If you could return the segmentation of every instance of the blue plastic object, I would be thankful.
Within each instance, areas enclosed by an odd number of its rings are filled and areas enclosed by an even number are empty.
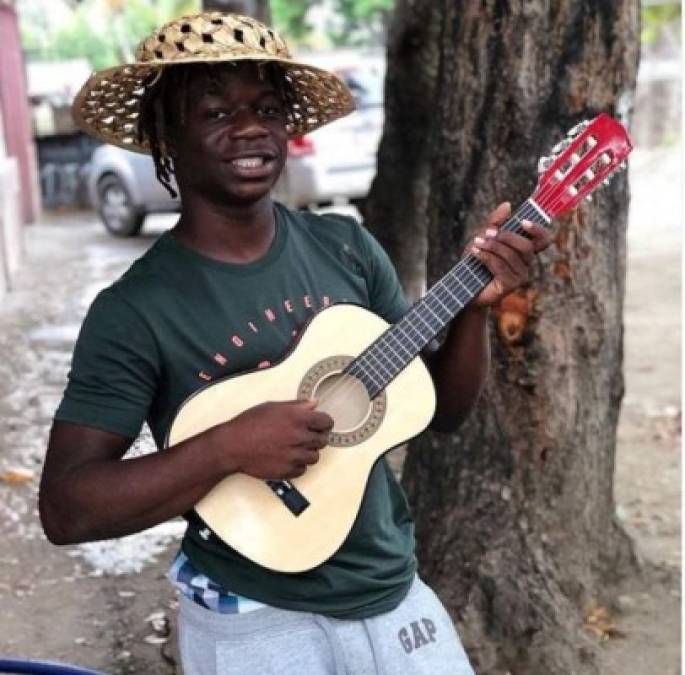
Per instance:
[[[0,659],[0,673],[17,675],[105,675],[104,673],[71,665],[45,661],[41,661],[14,659]]]

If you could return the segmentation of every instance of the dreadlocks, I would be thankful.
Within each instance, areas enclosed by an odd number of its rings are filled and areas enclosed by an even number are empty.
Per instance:
[[[148,81],[144,83],[145,91],[141,99],[138,132],[138,142],[148,141],[155,167],[156,177],[174,199],[178,195],[170,182],[174,173],[173,159],[174,153],[172,130],[178,131],[185,123],[190,100],[190,83],[197,78],[201,78],[211,85],[219,85],[221,73],[228,67],[236,67],[236,62],[225,62],[212,64],[202,63],[180,64],[169,67],[150,77]],[[270,82],[285,105],[287,121],[291,122],[293,106],[296,100],[291,83],[284,70],[279,64],[271,62],[258,63],[259,76]]]

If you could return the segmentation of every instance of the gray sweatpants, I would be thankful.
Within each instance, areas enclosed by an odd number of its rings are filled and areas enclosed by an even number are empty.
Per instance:
[[[180,597],[179,636],[184,675],[474,675],[458,636],[446,611],[432,590],[416,577],[407,596],[395,610],[366,620],[338,620],[311,613],[288,611],[269,607],[242,614],[220,614],[203,608],[185,597]]]

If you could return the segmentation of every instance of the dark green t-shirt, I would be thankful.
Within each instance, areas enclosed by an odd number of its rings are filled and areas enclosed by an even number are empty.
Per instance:
[[[276,204],[276,236],[265,256],[251,264],[230,264],[204,257],[183,245],[167,232],[116,282],[98,295],[88,312],[76,344],[68,385],[55,419],[136,437],[146,420],[160,450],[177,409],[187,397],[213,379],[274,363],[287,351],[299,329],[314,313],[332,303],[351,302],[367,307],[393,324],[408,308],[390,260],[374,238],[351,218],[291,211]],[[406,594],[415,571],[413,524],[404,495],[384,460],[379,460],[372,471],[359,514],[345,543],[331,559],[313,570],[295,575],[272,572],[246,559],[212,535],[207,541],[199,534],[203,524],[192,518],[181,546],[195,568],[230,591],[282,608],[311,611],[346,618],[362,618],[393,609]]]

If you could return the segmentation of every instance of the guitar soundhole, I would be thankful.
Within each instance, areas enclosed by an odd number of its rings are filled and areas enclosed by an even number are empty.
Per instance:
[[[302,398],[315,398],[319,401],[318,409],[331,415],[334,421],[334,426],[329,437],[329,446],[351,446],[359,444],[371,436],[379,428],[384,416],[386,405],[386,399],[384,391],[371,400],[364,384],[353,376],[345,374],[343,370],[353,359],[349,356],[334,356],[313,365],[303,379],[297,394]]]

